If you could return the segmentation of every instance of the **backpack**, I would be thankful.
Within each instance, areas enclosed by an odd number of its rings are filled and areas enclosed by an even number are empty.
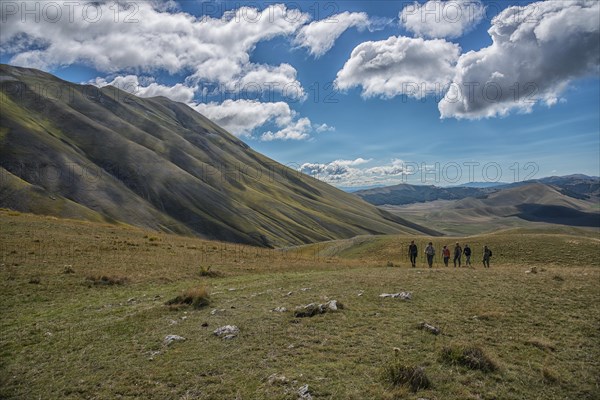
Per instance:
[[[492,254],[492,252],[490,249],[489,251],[489,255],[491,258]]]

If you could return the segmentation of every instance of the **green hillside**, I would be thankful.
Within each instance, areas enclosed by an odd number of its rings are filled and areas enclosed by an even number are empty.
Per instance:
[[[196,235],[200,237],[271,247],[350,237],[361,234],[376,234],[433,232],[381,210],[353,196],[284,166],[255,152],[244,143],[187,106],[161,97],[140,98],[111,87],[98,88],[90,85],[76,85],[37,70],[1,65],[0,164],[3,174],[0,205],[23,211],[96,220],[116,221],[161,231]],[[38,196],[29,196],[34,186]]]
[[[470,236],[434,237],[395,235],[377,236],[361,236],[349,239],[324,242],[292,248],[291,251],[307,255],[315,254],[320,257],[337,257],[366,262],[376,262],[382,264],[390,262],[398,266],[409,266],[408,246],[413,239],[419,248],[418,264],[425,267],[426,261],[424,250],[428,243],[432,242],[436,251],[434,267],[443,267],[441,249],[445,245],[452,249],[457,241],[463,246],[468,243],[472,249],[472,262],[477,267],[481,266],[483,247],[487,244],[493,251],[492,264],[534,266],[555,266],[576,265],[600,267],[600,261],[595,253],[600,250],[600,236],[597,230],[584,228],[552,226],[545,225],[541,226],[532,225],[528,228],[507,229],[493,233]]]

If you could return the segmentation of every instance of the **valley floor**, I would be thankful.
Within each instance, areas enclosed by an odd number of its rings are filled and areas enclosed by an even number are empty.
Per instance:
[[[410,237],[363,237],[284,250],[268,250],[147,232],[131,227],[68,221],[0,210],[0,399],[299,399],[298,390],[305,385],[312,399],[600,399],[600,241],[594,231],[515,231],[458,239],[479,246],[485,243],[495,249],[491,268],[443,268],[437,263],[435,269],[406,267],[403,247]],[[394,386],[384,377],[386,368],[398,363],[423,368],[431,387],[414,392],[408,386]],[[451,362],[442,354],[465,347],[478,347],[497,368],[487,372]],[[189,288],[206,287],[210,293],[210,305],[200,309],[167,307],[164,303]],[[344,304],[344,309],[308,318],[294,318],[293,309],[309,303],[324,303],[332,298]],[[241,330],[236,338],[227,341],[212,334],[215,328],[233,324]],[[381,298],[380,293],[412,292],[412,300]],[[422,321],[442,329],[439,336],[417,328]],[[166,335],[178,335],[186,339],[166,346]],[[453,243],[454,238],[434,238],[436,246]],[[276,307],[284,307],[289,311],[273,312]],[[415,238],[420,244],[430,238]]]

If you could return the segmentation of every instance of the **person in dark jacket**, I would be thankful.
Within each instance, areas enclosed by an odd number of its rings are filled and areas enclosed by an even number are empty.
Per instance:
[[[411,241],[411,243],[409,246],[408,251],[410,259],[411,264],[414,269],[416,266],[416,261],[418,254],[418,250],[417,245],[413,242],[415,241]]]
[[[468,244],[465,244],[465,245],[463,252],[464,256],[465,254],[466,262],[466,266],[472,266],[470,259],[471,257],[471,249]]]
[[[425,253],[427,257],[427,260],[429,268],[432,268],[434,256],[435,256],[435,250],[431,241],[429,243],[425,250]]]
[[[454,267],[456,267],[457,266],[457,262],[458,260],[458,267],[461,267],[461,263],[462,249],[458,242],[457,242],[455,247],[454,250],[454,257],[453,261],[454,263]]]
[[[492,251],[487,246],[484,246],[483,261],[483,263],[485,268],[490,268],[490,264],[489,262],[492,255]]]

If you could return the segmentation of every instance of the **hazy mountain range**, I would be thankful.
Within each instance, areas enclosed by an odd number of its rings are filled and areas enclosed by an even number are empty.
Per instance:
[[[500,183],[478,182],[470,183],[454,187],[439,187],[432,185],[422,185],[402,184],[357,191],[354,194],[375,205],[401,205],[439,200],[458,200],[470,197],[484,199],[494,193],[507,189],[539,183],[548,185],[567,196],[584,200],[600,200],[600,178],[577,174],[560,177],[556,176],[513,183]]]
[[[273,247],[350,237],[362,234],[437,233],[375,207],[359,198],[286,167],[254,151],[244,143],[186,105],[162,97],[139,98],[110,86],[100,89],[94,86],[74,84],[37,70],[0,65],[1,104],[0,129],[0,207],[64,217],[129,224],[158,230],[195,235],[205,238]]]

